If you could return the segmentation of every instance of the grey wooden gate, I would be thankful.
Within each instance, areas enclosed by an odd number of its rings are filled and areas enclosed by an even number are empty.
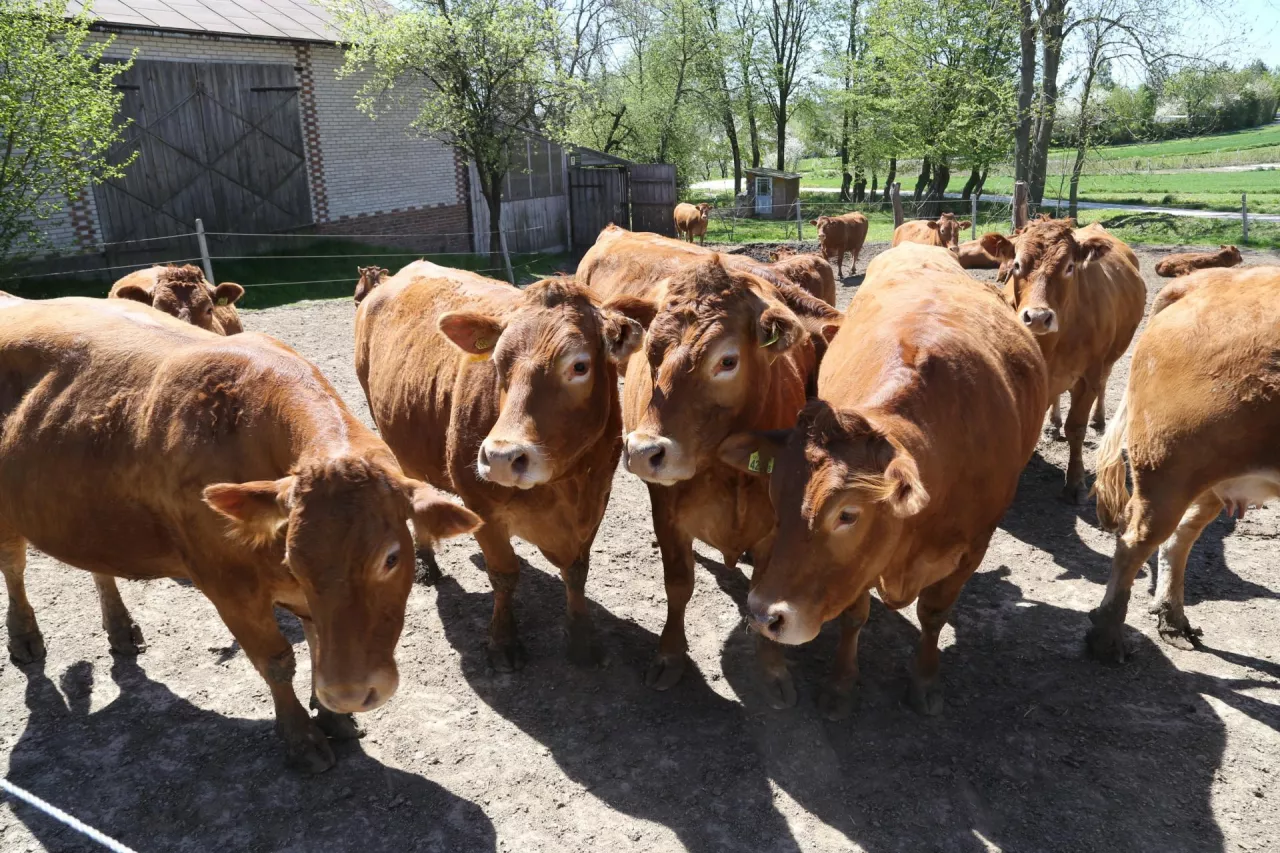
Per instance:
[[[272,232],[307,224],[312,221],[298,103],[298,86],[292,65],[139,61],[117,81],[124,92],[123,114],[133,121],[125,139],[110,155],[121,160],[134,150],[141,152],[123,179],[105,182],[94,189],[104,240],[111,242],[192,232],[197,217],[209,231]]]
[[[631,227],[628,206],[628,174],[625,166],[590,167],[573,166],[569,168],[570,213],[572,232],[572,244],[574,248],[585,248],[593,245],[602,229],[611,223],[627,228]]]
[[[676,236],[673,218],[674,208],[676,204],[676,170],[674,165],[664,164],[633,164],[629,166],[631,214],[633,230],[654,232],[670,237]]]

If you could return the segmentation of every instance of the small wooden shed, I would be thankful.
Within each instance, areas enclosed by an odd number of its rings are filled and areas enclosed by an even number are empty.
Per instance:
[[[758,218],[775,219],[795,219],[794,204],[798,198],[801,174],[763,168],[750,168],[743,170],[748,177],[749,209],[752,215]]]

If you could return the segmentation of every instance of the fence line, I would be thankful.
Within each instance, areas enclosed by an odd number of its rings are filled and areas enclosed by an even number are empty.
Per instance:
[[[87,273],[140,268],[158,265],[190,263],[202,259],[198,256],[189,258],[111,266],[29,275],[24,274],[5,277],[4,281],[74,275],[79,275]]]

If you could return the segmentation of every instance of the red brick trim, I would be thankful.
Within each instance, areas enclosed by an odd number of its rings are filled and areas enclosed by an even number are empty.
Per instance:
[[[94,248],[98,243],[98,237],[93,216],[90,209],[90,202],[87,189],[81,189],[76,195],[70,198],[69,213],[78,246],[84,249]]]
[[[454,204],[403,208],[379,212],[341,216],[324,223],[318,223],[314,231],[319,234],[370,235],[369,242],[385,246],[401,246],[410,251],[427,253],[440,252],[458,252],[467,253],[471,252],[470,221],[466,205]]]
[[[296,46],[298,72],[300,113],[303,127],[304,144],[307,156],[307,172],[315,222],[322,223],[330,221],[330,216],[324,168],[324,161],[319,132],[314,84],[314,76],[309,43]]]

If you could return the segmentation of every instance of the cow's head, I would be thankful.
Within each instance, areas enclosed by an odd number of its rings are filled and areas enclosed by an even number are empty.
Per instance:
[[[214,305],[231,306],[245,293],[242,286],[232,283],[225,283],[215,288],[209,285],[200,269],[192,265],[162,267],[150,289],[142,284],[127,283],[114,291],[113,296],[143,303],[192,325],[221,334],[227,334],[215,316]]]
[[[442,539],[472,531],[481,524],[478,517],[425,484],[404,477],[389,456],[384,461],[355,457],[335,458],[298,466],[291,475],[278,480],[211,485],[202,492],[207,505],[231,521],[231,533],[253,547],[284,547],[284,561],[302,591],[315,631],[313,686],[321,704],[341,713],[371,710],[386,702],[399,686],[394,654],[415,572],[414,541],[407,522],[412,520],[418,535]]]
[[[703,202],[705,203],[700,203],[696,206],[699,211],[701,220],[705,222],[709,219],[709,213],[712,208],[712,204]]]
[[[376,266],[357,267],[359,276],[354,294],[354,301],[358,304],[364,300],[372,290],[378,286],[389,274],[389,270]]]
[[[625,461],[628,470],[650,483],[666,485],[685,480],[715,461],[719,442],[757,414],[770,394],[771,363],[794,347],[808,344],[808,333],[791,309],[769,295],[769,284],[746,272],[726,268],[718,254],[684,267],[665,282],[665,294],[656,302],[625,296],[607,303],[648,327],[644,358],[636,357],[629,366],[626,382],[627,411],[642,413],[626,436]]]
[[[499,417],[478,449],[477,467],[480,477],[502,486],[526,489],[551,481],[571,470],[585,449],[593,445],[608,428],[618,429],[616,396],[617,364],[626,361],[644,337],[641,325],[618,312],[600,307],[590,291],[568,279],[550,279],[528,286],[518,305],[500,316],[469,312],[450,312],[439,317],[438,328],[455,346],[472,356],[491,360],[499,395]]]
[[[1037,336],[1059,332],[1062,315],[1074,300],[1078,269],[1096,261],[1111,250],[1112,245],[1104,234],[1092,234],[1081,240],[1076,240],[1074,220],[1033,221],[1018,235],[1016,245],[997,232],[982,236],[982,247],[995,257],[1010,262],[1004,292],[1005,300],[1015,311],[1020,321]]]
[[[1228,264],[1233,266],[1242,263],[1242,255],[1236,246],[1232,245],[1220,245],[1220,254]]]
[[[797,251],[792,247],[784,245],[780,245],[769,253],[770,261],[774,263],[798,255]]]
[[[831,241],[832,236],[830,232],[834,230],[838,225],[838,220],[834,217],[823,215],[815,219],[810,220],[810,224],[816,226],[819,243],[824,245]]]
[[[816,637],[822,624],[848,608],[885,567],[909,520],[925,509],[931,499],[922,484],[915,460],[896,442],[857,412],[833,409],[822,400],[810,400],[792,430],[741,433],[728,437],[719,448],[720,459],[739,469],[770,478],[770,495],[779,520],[768,570],[749,595],[748,604],[754,628],[774,641],[790,644],[804,643]]]
[[[959,238],[963,229],[970,228],[973,223],[969,220],[958,221],[952,212],[943,212],[938,220],[929,222],[928,226],[932,229],[937,231],[943,246],[953,252],[958,253],[959,247]]]

